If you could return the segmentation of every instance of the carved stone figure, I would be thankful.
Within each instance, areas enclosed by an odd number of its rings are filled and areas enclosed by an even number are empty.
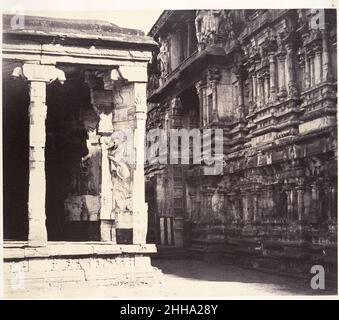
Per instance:
[[[130,189],[130,169],[128,165],[120,159],[118,155],[119,151],[119,143],[122,142],[118,139],[114,139],[109,149],[108,156],[110,163],[110,170],[112,182],[113,211],[123,211],[131,209],[130,196],[129,197]]]
[[[297,85],[295,81],[290,81],[288,85],[288,91],[290,96],[293,97],[298,97],[298,90]]]
[[[169,50],[168,45],[166,39],[164,39],[160,38],[160,44],[161,42],[160,50],[158,56],[158,58],[160,65],[161,78],[165,78],[169,71]]]
[[[200,51],[204,49],[208,45],[212,45],[217,44],[219,37],[219,30],[222,23],[224,19],[223,10],[197,10],[195,22],[196,34],[198,42],[198,50]]]
[[[205,32],[206,26],[205,22],[207,21],[204,18],[207,13],[207,10],[197,10],[196,14],[195,23],[196,36],[198,41],[198,44],[201,45],[202,41],[202,38]],[[201,50],[200,46],[199,48],[199,50]]]
[[[92,164],[90,158],[91,157],[84,157],[81,162],[80,167],[80,190],[81,194],[87,194],[85,195],[95,194],[96,192],[93,173],[92,172],[92,167],[91,169]]]

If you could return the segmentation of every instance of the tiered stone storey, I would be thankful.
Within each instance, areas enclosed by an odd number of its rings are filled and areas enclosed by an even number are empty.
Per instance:
[[[162,165],[148,164],[147,169],[147,190],[157,195],[154,200],[149,192],[150,218],[154,220],[153,236],[159,244],[184,246],[194,253],[215,253],[218,259],[226,258],[253,266],[272,269],[309,271],[309,266],[315,263],[326,265],[329,270],[336,271],[337,195],[336,49],[336,15],[334,10],[223,10],[165,11],[150,31],[150,35],[161,44],[160,54],[155,53],[149,72],[148,102],[149,106],[147,129],[162,128],[168,131],[172,128],[222,128],[224,133],[223,151],[224,169],[222,174],[214,176],[204,174],[203,165]],[[177,30],[183,26],[188,23],[180,39]],[[164,50],[182,45],[183,50]],[[161,61],[162,68],[157,68],[156,57]],[[195,26],[196,40],[191,38]],[[162,226],[165,220],[167,232]],[[169,242],[169,233],[174,236]]]

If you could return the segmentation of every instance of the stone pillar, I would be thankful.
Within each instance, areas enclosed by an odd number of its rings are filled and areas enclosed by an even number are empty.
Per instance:
[[[239,76],[238,81],[239,92],[238,92],[239,94],[238,99],[238,103],[239,107],[243,107],[244,105],[244,90],[243,85],[244,87],[244,82],[241,76]]]
[[[259,79],[258,77],[258,82],[259,88],[257,97],[258,105],[261,108],[264,104],[264,79],[262,75]]]
[[[276,87],[275,83],[276,79],[276,70],[275,61],[275,57],[274,53],[270,53],[269,56],[269,73],[270,73],[269,77],[270,95],[270,101],[272,102],[276,100]]]
[[[239,118],[242,119],[245,117],[244,110],[244,83],[242,74],[238,74],[237,76],[238,80],[238,110]]]
[[[217,81],[213,80],[212,82],[211,80],[212,96],[213,100],[212,107],[212,121],[218,121],[218,117],[217,102]]]
[[[64,72],[50,65],[23,64],[21,74],[28,80],[30,89],[29,124],[29,183],[28,206],[28,244],[32,246],[43,246],[47,244],[47,237],[45,205],[46,189],[45,164],[45,153],[46,131],[45,123],[47,114],[46,97],[46,83],[58,79],[63,82],[65,79]]]
[[[332,77],[331,71],[332,72],[330,64],[330,55],[328,45],[328,35],[327,37],[328,32],[327,30],[327,26],[325,23],[325,27],[322,31],[322,67],[323,71],[322,75],[323,77],[323,81],[330,81]]]
[[[285,47],[286,51],[285,68],[285,82],[288,86],[290,82],[290,81],[294,81],[294,54],[293,45],[291,44],[286,44]],[[289,90],[288,89],[288,94],[290,94]]]
[[[217,111],[218,104],[217,89],[217,85],[220,79],[220,70],[218,66],[211,66],[208,71],[208,78],[212,91],[212,119],[208,119],[209,122],[217,122],[218,120],[218,109]]]
[[[288,220],[292,220],[293,219],[292,206],[292,194],[290,190],[288,190],[287,192],[286,190],[287,202],[287,218]]]
[[[293,186],[290,192],[290,200],[291,216],[291,220],[295,220],[297,205],[298,204],[297,199],[297,193]]]
[[[248,80],[249,96],[249,105],[253,105],[253,85],[252,74],[249,74]]]
[[[319,192],[318,187],[316,183],[313,183],[311,186],[311,204],[310,213],[313,218],[316,218],[318,214],[319,198]]]
[[[46,181],[45,172],[45,143],[46,139],[45,124],[47,113],[47,108],[45,100],[46,96],[46,82],[32,81],[30,83],[30,99],[29,116],[30,120],[29,133],[29,149],[30,147],[29,158],[30,167],[29,174],[29,185],[28,208],[28,222],[29,226],[28,241],[30,245],[41,245],[47,243],[47,232],[45,222],[46,218],[45,211]]]
[[[145,244],[146,240],[148,220],[147,207],[145,200],[145,188],[144,165],[144,150],[145,132],[147,112],[146,97],[146,82],[134,82],[134,98],[136,110],[135,113],[135,130],[134,134],[135,158],[135,169],[133,175],[133,244]]]
[[[270,79],[269,74],[265,74],[264,81],[264,95],[265,103],[266,105],[269,101],[270,97]]]
[[[258,221],[258,196],[256,192],[254,192],[252,197],[253,201],[253,221]]]
[[[307,90],[310,86],[310,62],[308,56],[308,55],[305,51],[305,76],[304,74],[305,80],[305,87]]]
[[[297,86],[295,76],[295,66],[294,49],[294,45],[289,43],[290,44],[286,44],[286,52],[287,52],[286,56],[287,76],[286,83],[287,81],[288,87],[288,96],[293,97],[297,96]]]
[[[204,95],[203,88],[205,84],[202,80],[196,83],[196,88],[199,99],[199,122],[201,127],[205,124],[204,117]]]
[[[232,192],[227,194],[228,198],[229,210],[230,215],[229,220],[234,221],[236,219],[235,206],[235,194]]]
[[[253,104],[256,108],[257,106],[257,95],[258,97],[257,88],[257,77],[255,73],[254,72],[252,76],[253,90]]]
[[[309,56],[310,72],[310,87],[312,87],[315,83],[315,76],[314,59],[314,52],[309,52]]]
[[[327,202],[326,207],[326,216],[327,220],[333,220],[331,219],[335,216],[336,210],[336,192],[335,188],[330,186],[326,186],[324,190],[325,194],[325,198]]]
[[[245,193],[243,193],[241,198],[242,200],[243,216],[244,221],[247,222],[249,219],[249,212],[248,195]]]
[[[279,94],[278,92],[279,97],[285,97],[286,95],[286,88],[285,69],[285,59],[286,57],[284,53],[281,53],[278,57],[278,71],[279,89]]]
[[[207,124],[209,119],[207,118],[209,117],[208,112],[208,105],[207,98],[206,87],[204,87],[202,88],[203,104],[203,117],[204,125],[206,125]]]
[[[101,154],[101,198],[100,219],[101,223],[100,228],[100,237],[101,241],[109,241],[116,242],[116,235],[111,233],[115,231],[115,226],[112,226],[111,220],[115,220],[115,216],[112,216],[113,205],[112,188],[112,181],[109,162],[108,153],[108,149],[110,145],[112,132],[105,135],[101,136],[100,140]]]
[[[317,46],[315,50],[314,63],[314,72],[315,70],[314,76],[314,80],[315,84],[320,84],[318,83],[322,82],[322,51],[321,46]]]
[[[299,186],[297,190],[297,201],[298,215],[298,219],[299,221],[304,220],[304,190],[302,186]]]
[[[331,214],[331,219],[336,217],[337,207],[337,192],[335,187],[331,187],[330,191],[331,199],[331,209],[330,216]]]

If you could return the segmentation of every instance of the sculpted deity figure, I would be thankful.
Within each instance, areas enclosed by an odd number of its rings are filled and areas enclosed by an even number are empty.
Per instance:
[[[223,12],[223,10],[210,10],[209,13],[208,17],[209,19],[209,32],[214,34],[218,33],[219,27],[221,21],[224,17]]]
[[[208,17],[209,13],[208,10],[197,10],[196,14],[195,23],[196,35],[198,42],[199,46],[199,50],[201,50],[203,49],[203,45],[207,32],[209,28],[209,21]]]
[[[131,203],[129,195],[130,189],[130,169],[128,165],[124,161],[122,157],[121,152],[123,152],[119,146],[122,141],[118,138],[114,138],[108,150],[108,156],[110,164],[110,170],[112,182],[112,194],[113,200],[112,202],[114,211],[123,211],[131,209]]]
[[[219,28],[223,19],[224,19],[223,10],[197,10],[196,15],[195,24],[196,30],[196,34],[199,46],[199,50],[201,50],[207,45],[215,44],[218,42]]]
[[[289,95],[292,97],[298,97],[298,90],[297,85],[295,81],[291,81],[288,83]]]
[[[161,44],[160,49],[158,56],[158,59],[160,63],[160,67],[161,77],[163,78],[168,74],[169,62],[169,52],[168,45],[166,39],[160,38],[159,40]]]

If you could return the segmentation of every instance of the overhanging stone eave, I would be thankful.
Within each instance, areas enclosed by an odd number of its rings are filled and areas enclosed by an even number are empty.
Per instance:
[[[3,40],[26,40],[38,42],[44,44],[52,43],[55,44],[67,44],[83,46],[85,45],[89,46],[95,45],[105,47],[112,47],[113,45],[130,49],[134,47],[140,49],[140,47],[149,51],[154,50],[158,45],[154,40],[147,36],[127,35],[115,34],[117,35],[97,37],[92,35],[80,34],[73,34],[45,33],[29,32],[17,31],[8,31],[4,30],[3,35]]]
[[[149,32],[147,34],[148,36],[155,37],[158,35],[159,31],[163,29],[169,21],[171,17],[172,17],[176,14],[176,10],[164,10],[160,15],[157,20],[151,28]]]
[[[185,61],[168,76],[168,80],[159,88],[154,91],[148,98],[148,102],[153,103],[159,103],[170,96],[177,95],[181,93],[195,82],[199,80],[204,71],[209,65],[222,64],[227,64],[228,57],[223,49],[219,47],[215,46],[211,46],[200,52],[197,52]]]
[[[150,48],[143,48],[139,52],[137,46],[134,48],[120,48],[112,45],[108,47],[94,47],[81,45],[62,45],[51,43],[42,44],[37,41],[26,40],[23,48],[22,41],[14,40],[10,42],[4,43],[2,48],[3,60],[19,61],[29,61],[41,64],[81,64],[99,66],[118,66],[122,65],[137,66],[142,66],[146,69],[147,64],[151,58],[152,52]]]

